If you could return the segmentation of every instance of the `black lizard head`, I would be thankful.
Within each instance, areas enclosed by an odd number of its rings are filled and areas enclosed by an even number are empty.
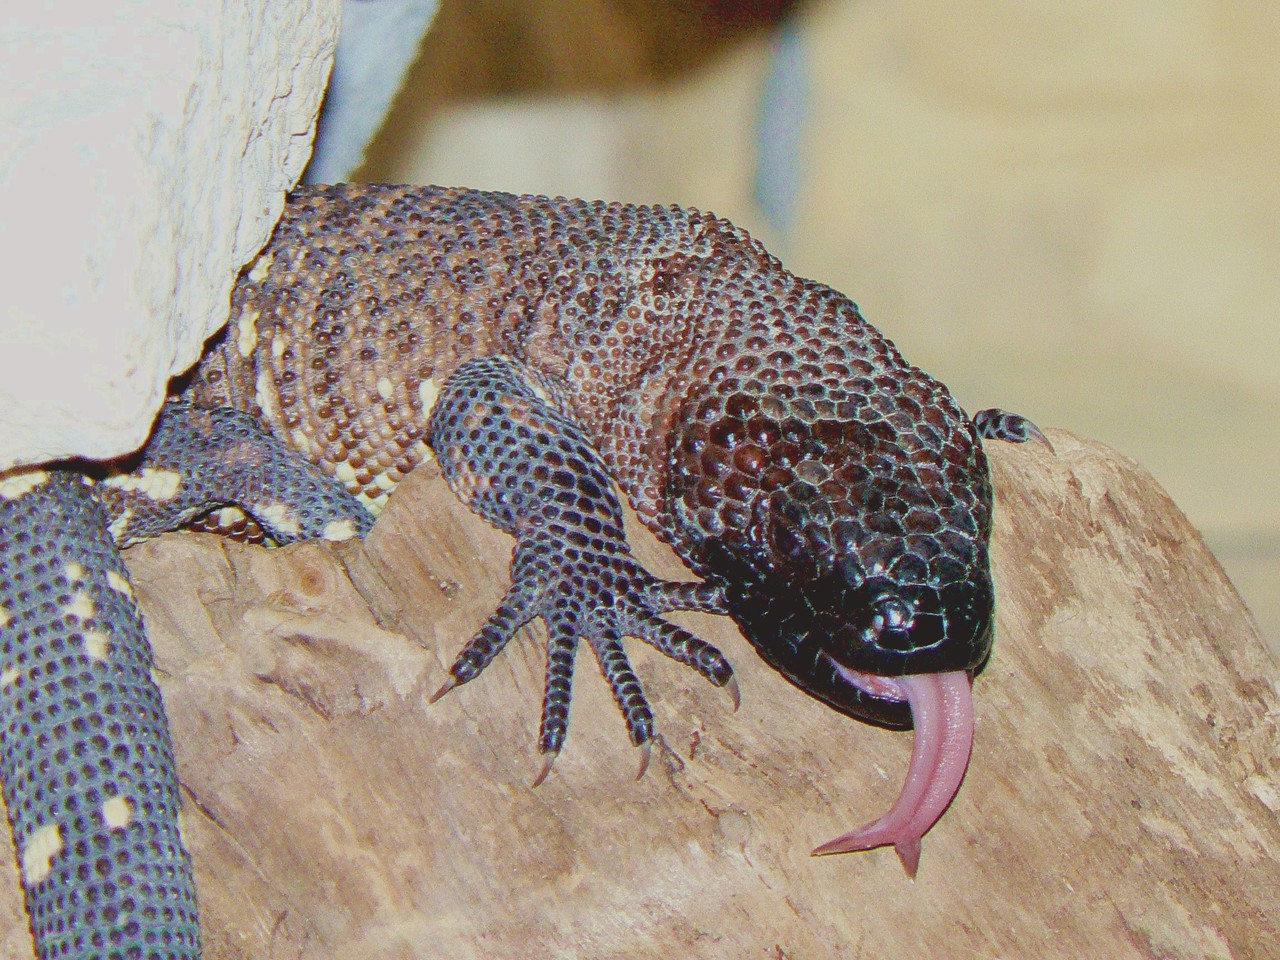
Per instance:
[[[753,370],[757,376],[723,376],[686,402],[676,426],[668,489],[678,544],[703,575],[724,585],[732,616],[761,655],[800,688],[843,712],[885,726],[908,727],[911,718],[905,702],[874,696],[848,680],[851,674],[887,676],[978,669],[990,655],[994,599],[988,556],[991,498],[985,455],[969,421],[943,386],[901,360],[892,346],[871,331],[868,360],[846,358],[815,369],[789,386],[785,370]]]
[[[806,560],[795,564],[723,539],[710,544],[705,574],[724,584],[730,613],[761,656],[801,689],[846,714],[893,728],[910,726],[910,711],[899,698],[869,696],[866,684],[850,684],[849,673],[894,677],[910,674],[978,669],[991,653],[993,593],[989,572],[981,561],[965,569],[943,562],[921,577],[894,573],[859,577],[853,562],[824,569]]]

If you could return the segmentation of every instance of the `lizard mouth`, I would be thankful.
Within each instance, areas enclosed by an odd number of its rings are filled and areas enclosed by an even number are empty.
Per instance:
[[[937,822],[958,791],[966,771],[972,747],[974,723],[970,673],[966,670],[887,677],[856,671],[838,664],[824,652],[840,678],[873,698],[909,704],[914,726],[913,751],[906,779],[894,806],[885,815],[817,847],[812,854],[821,855],[856,851],[892,844],[910,878],[916,877],[923,835]]]

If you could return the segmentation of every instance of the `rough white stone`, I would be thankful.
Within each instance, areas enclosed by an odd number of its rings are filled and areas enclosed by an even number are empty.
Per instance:
[[[126,5],[79,1],[54,5],[12,4],[0,24],[0,287],[0,411],[0,468],[70,455],[104,458],[127,453],[142,443],[169,378],[196,360],[204,340],[226,320],[229,290],[238,269],[266,239],[285,193],[307,161],[315,118],[334,50],[339,19],[339,0],[301,4],[282,0],[137,0]]]

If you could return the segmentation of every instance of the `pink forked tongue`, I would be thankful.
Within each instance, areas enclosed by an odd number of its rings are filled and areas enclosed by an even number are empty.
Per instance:
[[[973,711],[970,676],[966,670],[889,678],[856,672],[837,665],[837,669],[846,680],[870,694],[909,702],[914,726],[913,751],[905,783],[894,806],[885,815],[814,849],[813,855],[852,852],[892,844],[909,876],[916,877],[923,835],[937,822],[959,789],[969,762],[973,736]]]

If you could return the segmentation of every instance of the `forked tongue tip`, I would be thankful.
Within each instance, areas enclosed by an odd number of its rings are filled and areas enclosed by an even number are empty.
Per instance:
[[[908,838],[894,843],[895,851],[906,873],[911,880],[915,880],[917,874],[921,852],[921,840],[917,838]]]
[[[968,764],[973,735],[973,717],[970,678],[966,670],[943,673],[908,675],[892,681],[911,708],[914,728],[913,749],[908,774],[899,795],[889,813],[814,849],[813,856],[856,851],[892,844],[909,877],[916,878],[923,836],[939,819],[957,793]],[[845,672],[852,683],[862,686],[859,675]],[[887,681],[875,678],[881,687]]]

